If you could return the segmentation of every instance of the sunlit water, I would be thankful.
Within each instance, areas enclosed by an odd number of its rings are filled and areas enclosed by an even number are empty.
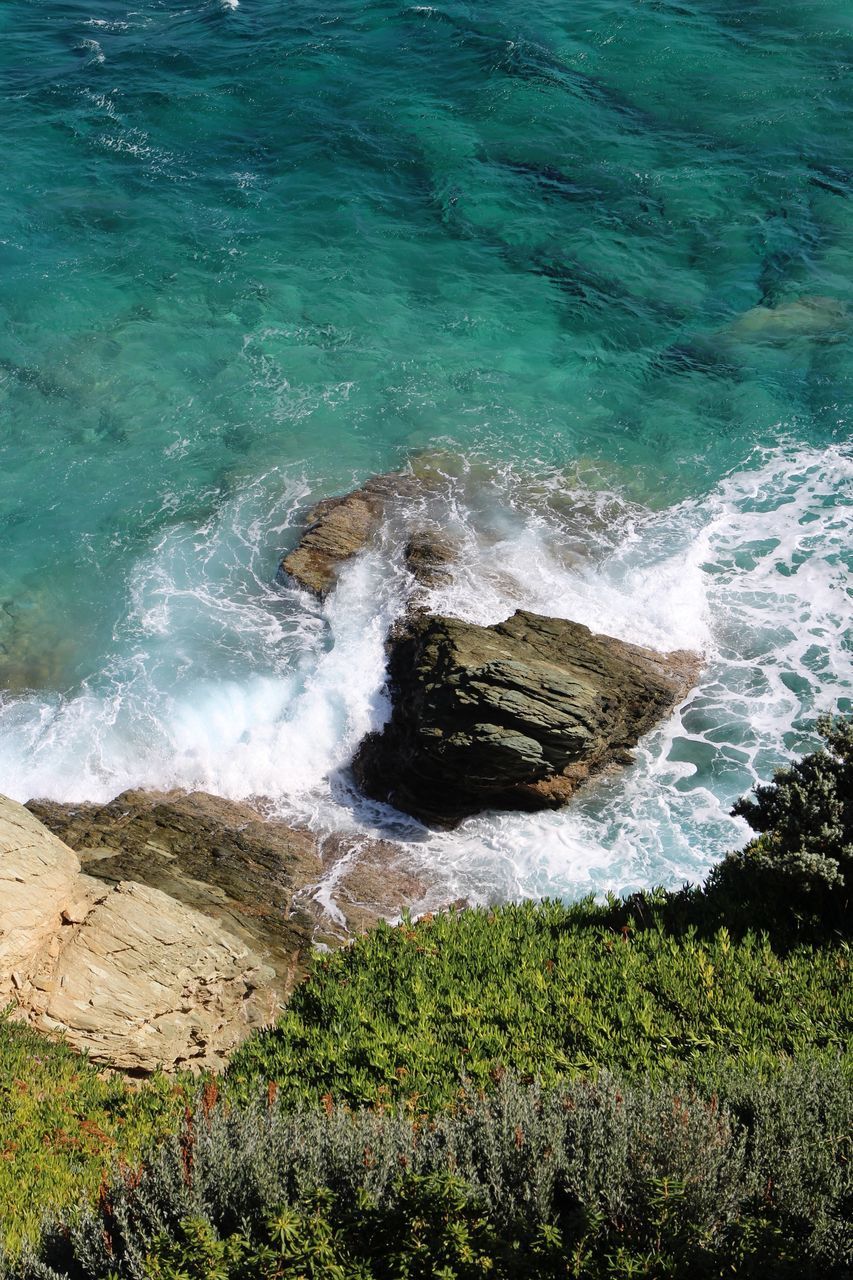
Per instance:
[[[232,797],[266,795],[281,813],[319,826],[390,831],[457,891],[484,897],[614,890],[695,879],[745,832],[728,814],[733,799],[785,758],[812,745],[815,715],[851,703],[853,204],[853,10],[838,0],[789,5],[711,0],[538,0],[434,5],[236,1],[6,0],[0,9],[0,82],[6,158],[0,183],[0,684],[0,789],[17,797],[108,798],[130,784],[200,786]],[[431,508],[461,548],[453,579],[431,602],[441,610],[489,623],[521,606],[574,619],[632,641],[703,652],[703,682],[674,717],[641,744],[634,767],[594,784],[570,810],[548,815],[486,815],[440,835],[357,797],[346,770],[358,740],[385,716],[383,637],[409,586],[392,531],[348,569],[324,606],[274,581],[309,501],[389,469],[424,461],[446,475]]]

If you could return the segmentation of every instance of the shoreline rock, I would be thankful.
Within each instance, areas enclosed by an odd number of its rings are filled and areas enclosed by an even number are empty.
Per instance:
[[[373,477],[361,487],[346,494],[322,500],[307,512],[303,531],[295,548],[280,561],[278,576],[281,582],[299,587],[322,600],[333,590],[341,567],[372,543],[385,520],[393,520],[403,548],[403,562],[418,586],[425,589],[440,585],[447,580],[456,551],[452,541],[437,523],[423,512],[416,513],[405,508],[406,499],[427,498],[436,489],[437,479],[434,475],[400,471]]]
[[[222,1067],[229,1053],[251,1030],[273,1020],[303,972],[313,943],[336,947],[382,918],[395,918],[429,891],[421,876],[401,865],[401,850],[390,842],[344,832],[324,837],[265,818],[255,808],[203,793],[127,791],[106,805],[32,801],[25,808],[0,796],[0,999],[16,1003],[15,1016],[88,1052],[93,1060],[140,1075],[157,1069]]]
[[[82,873],[79,858],[21,806],[0,797],[0,999],[12,999],[16,1016],[39,1030],[65,1038],[75,1049],[88,1052],[93,1060],[139,1074],[149,1073],[161,1064],[168,1069],[218,1067],[252,1028],[271,1020],[278,1002],[273,970],[239,940],[199,912],[150,887],[124,880],[110,886]]]
[[[129,880],[148,886],[203,914],[257,952],[274,972],[282,996],[291,990],[311,943],[313,922],[307,914],[294,910],[294,890],[320,877],[321,863],[314,838],[309,832],[293,830],[283,823],[265,822],[257,810],[206,793],[126,791],[105,805],[29,801],[26,808],[77,854],[87,875],[110,885]]]
[[[580,624],[520,611],[504,622],[488,628],[422,612],[411,613],[389,637],[389,686],[394,710],[382,731],[367,736],[359,748],[352,768],[366,793],[433,825],[451,826],[484,808],[534,810],[562,806],[585,780],[610,765],[626,763],[637,740],[684,698],[696,679],[701,661],[685,651],[663,654],[594,633]]]
[[[320,599],[324,599],[334,587],[340,567],[366,547],[375,536],[382,522],[388,502],[417,492],[418,482],[412,474],[401,472],[378,476],[369,480],[361,487],[347,494],[322,500],[308,511],[303,532],[295,549],[283,558],[279,567],[279,578],[285,582],[297,585]]]

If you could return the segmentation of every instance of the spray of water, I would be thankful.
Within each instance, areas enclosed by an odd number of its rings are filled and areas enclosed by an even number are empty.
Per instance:
[[[479,899],[596,892],[699,879],[711,862],[743,839],[743,828],[728,814],[732,801],[787,756],[810,746],[815,714],[828,708],[851,709],[849,605],[853,578],[853,455],[840,449],[810,452],[780,449],[731,476],[708,497],[653,512],[553,472],[531,478],[471,461],[459,464],[406,512],[407,520],[438,521],[457,550],[454,571],[428,601],[434,609],[488,625],[521,607],[580,621],[599,631],[663,649],[692,648],[706,661],[700,685],[674,715],[640,744],[633,767],[595,783],[566,811],[536,815],[488,814],[440,835],[357,795],[346,768],[362,735],[385,719],[384,637],[411,590],[393,518],[378,545],[345,567],[336,590],[323,605],[274,581],[276,552],[292,540],[309,492],[293,473],[269,474],[245,486],[202,527],[173,527],[135,568],[110,652],[97,674],[66,694],[3,695],[0,704],[0,789],[18,798],[107,799],[128,786],[203,788],[235,799],[263,795],[279,815],[323,829],[378,831],[397,838],[453,893]]]

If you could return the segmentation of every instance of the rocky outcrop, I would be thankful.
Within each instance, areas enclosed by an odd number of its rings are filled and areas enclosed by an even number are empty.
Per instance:
[[[416,490],[417,482],[412,475],[405,473],[393,473],[372,478],[361,488],[343,496],[326,499],[315,505],[307,514],[305,529],[296,548],[282,560],[279,573],[283,581],[295,584],[321,598],[325,597],[334,586],[340,566],[364,549],[374,537],[380,525],[388,503]]]
[[[85,873],[109,885],[131,880],[166,894],[222,927],[260,957],[275,973],[282,999],[291,988],[311,944],[314,918],[294,906],[294,894],[321,877],[322,865],[315,836],[305,830],[296,830],[281,822],[265,821],[256,809],[205,793],[127,791],[106,805],[76,804],[30,801],[27,808],[78,854]]]
[[[428,885],[401,862],[401,849],[391,842],[345,832],[324,836],[264,817],[253,806],[202,793],[127,791],[105,806],[31,801],[26,807],[77,852],[86,873],[109,884],[130,879],[160,890],[211,919],[238,937],[274,969],[282,996],[287,993],[300,973],[313,939],[335,945],[384,918],[392,918],[427,895]]]
[[[29,813],[19,805],[0,796],[0,1000],[22,986],[30,969],[41,961],[62,922],[62,912],[75,898],[80,865],[74,853],[51,834]]]
[[[698,675],[698,658],[685,652],[662,654],[594,633],[580,624],[519,611],[505,622],[489,628],[423,613],[410,615],[389,639],[389,686],[394,710],[385,729],[364,739],[353,766],[364,791],[428,822],[447,826],[485,808],[537,809],[562,805],[589,775],[611,764],[624,763],[636,741],[685,696]]]
[[[401,850],[391,843],[343,833],[323,838],[263,817],[256,809],[203,793],[128,791],[105,806],[33,802],[26,808],[0,797],[0,1007],[8,998],[18,1007],[15,1015],[89,1053],[94,1060],[140,1073],[164,1069],[218,1067],[252,1028],[273,1019],[299,975],[313,940],[334,945],[383,918],[392,918],[428,892],[423,880],[399,865]]]
[[[162,1064],[168,1070],[182,1068],[222,1068],[230,1051],[253,1029],[274,1019],[281,999],[273,971],[232,934],[216,926],[210,919],[150,887],[123,880],[113,887],[81,875],[79,886],[87,892],[65,912],[56,964],[36,974],[28,1001],[30,1019],[40,1029],[61,1035],[76,1048],[87,1051],[94,1060],[143,1074]]]
[[[145,1073],[157,1067],[216,1067],[253,1026],[270,1020],[279,1001],[273,970],[239,940],[200,913],[149,887],[123,881],[111,886],[81,873],[78,857],[21,806],[0,797],[0,999],[12,999],[19,1015],[37,1028],[63,1036],[73,1047],[88,1051],[94,1060]]]

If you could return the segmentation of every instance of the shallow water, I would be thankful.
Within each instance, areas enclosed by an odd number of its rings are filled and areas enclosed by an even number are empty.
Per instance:
[[[317,3],[6,0],[0,11],[0,86],[8,160],[0,184],[0,683],[0,789],[18,797],[108,798],[127,785],[201,785],[232,796],[269,795],[281,811],[318,824],[389,827],[463,891],[489,896],[579,892],[695,878],[744,832],[727,814],[734,797],[812,741],[816,713],[851,704],[853,169],[850,5],[831,0],[784,6],[728,0],[539,0],[485,4]],[[485,816],[438,837],[357,799],[345,771],[357,740],[384,716],[382,636],[406,589],[392,540],[350,567],[323,608],[274,583],[278,555],[293,543],[306,503],[431,451],[447,476],[438,511],[464,549],[456,576],[435,606],[488,622],[524,605],[658,646],[701,648],[707,663],[701,686],[672,720],[643,743],[634,767],[593,787],[571,811],[537,817]]]

